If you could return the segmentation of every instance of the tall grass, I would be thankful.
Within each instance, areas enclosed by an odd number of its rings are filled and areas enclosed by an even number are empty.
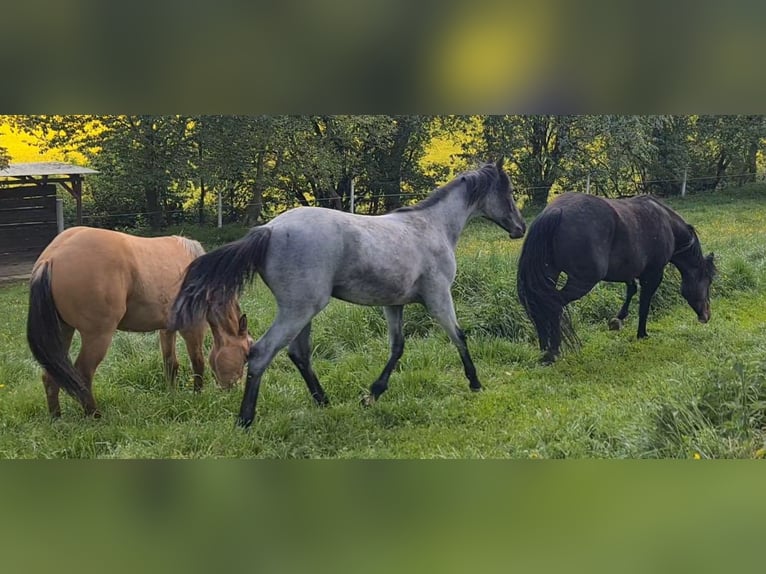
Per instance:
[[[70,398],[62,399],[63,418],[52,423],[48,417],[38,368],[24,341],[27,291],[25,283],[0,286],[0,458],[61,457],[114,458],[286,457],[393,458],[424,457],[499,458],[762,457],[766,419],[766,190],[762,186],[670,202],[699,230],[705,251],[715,251],[720,273],[712,288],[712,322],[701,326],[679,293],[680,275],[670,266],[650,310],[647,340],[635,341],[637,300],[622,332],[608,331],[607,322],[621,306],[625,286],[602,284],[570,307],[583,347],[565,353],[553,367],[541,367],[534,332],[515,295],[516,268],[521,244],[488,222],[476,221],[469,225],[458,247],[458,271],[452,295],[485,391],[471,394],[456,350],[421,305],[409,306],[405,313],[406,351],[386,393],[371,409],[360,408],[358,400],[381,371],[389,354],[385,320],[381,311],[334,301],[313,321],[314,366],[332,403],[325,409],[315,408],[300,376],[282,352],[265,374],[256,423],[248,434],[233,427],[242,392],[217,390],[208,374],[202,394],[192,394],[188,360],[180,340],[181,386],[172,393],[163,380],[157,334],[118,333],[107,357],[97,372],[94,389],[105,417],[97,421],[85,419]],[[259,279],[246,290],[242,303],[254,337],[262,334],[274,318],[273,296]],[[241,236],[246,228],[189,228],[171,230],[200,239],[208,249]]]

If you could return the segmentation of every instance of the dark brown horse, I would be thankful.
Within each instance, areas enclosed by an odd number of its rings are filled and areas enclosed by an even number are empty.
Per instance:
[[[655,198],[646,196],[612,200],[578,193],[565,193],[549,204],[531,225],[523,248],[518,267],[517,290],[521,302],[536,327],[544,362],[554,362],[559,354],[563,328],[564,339],[573,343],[575,336],[564,309],[567,304],[584,296],[600,281],[622,282],[628,285],[624,304],[610,325],[618,327],[627,315],[630,302],[637,290],[636,279],[641,287],[637,338],[647,337],[646,323],[651,299],[662,281],[665,266],[670,262],[679,269],[682,279],[681,293],[703,324],[710,319],[709,287],[715,272],[713,253],[704,258],[696,231],[673,210]],[[562,271],[568,277],[562,289],[555,288]]]
[[[167,329],[171,305],[177,294],[186,266],[205,252],[198,242],[177,236],[150,238],[137,237],[113,231],[75,226],[58,235],[40,256],[34,266],[31,278],[27,336],[32,353],[45,370],[43,378],[50,415],[60,417],[59,389],[63,388],[80,402],[86,414],[99,416],[92,392],[92,381],[96,369],[105,356],[116,330],[143,332],[159,330],[166,375],[173,385],[178,369],[175,347],[176,332]],[[209,321],[213,334],[213,346],[209,359],[217,381],[223,387],[230,387],[241,377],[251,341],[247,331],[246,316],[240,314],[238,302],[234,301],[180,330],[193,366],[195,391],[201,390],[204,367],[203,342]],[[74,366],[69,357],[69,350],[75,329],[81,334],[81,349]]]

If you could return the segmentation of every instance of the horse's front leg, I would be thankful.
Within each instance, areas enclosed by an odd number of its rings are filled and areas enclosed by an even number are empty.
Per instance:
[[[648,337],[646,326],[651,299],[657,290],[663,278],[663,269],[658,272],[649,273],[644,275],[640,279],[640,283],[641,289],[639,299],[639,319],[637,335],[638,340]]]
[[[170,388],[175,388],[176,379],[178,371],[179,365],[176,354],[175,344],[176,336],[176,332],[163,329],[159,331],[160,346],[163,359],[163,364],[165,376]]]
[[[621,329],[624,320],[628,316],[630,303],[638,288],[636,280],[631,281],[626,283],[626,293],[624,302],[621,308],[615,317],[610,320],[608,324],[611,330],[617,330]]]
[[[399,305],[397,306],[388,306],[383,308],[388,325],[389,340],[390,346],[390,357],[384,368],[383,372],[370,387],[370,394],[362,399],[363,406],[369,406],[383,394],[387,389],[390,376],[403,353],[404,346],[403,325],[403,306]]]
[[[480,391],[482,386],[478,379],[475,367],[469,352],[465,335],[458,325],[450,290],[450,284],[437,290],[433,290],[424,297],[425,305],[429,312],[439,323],[443,328],[452,342],[457,348],[463,364],[465,375],[469,382],[469,386],[472,391]]]

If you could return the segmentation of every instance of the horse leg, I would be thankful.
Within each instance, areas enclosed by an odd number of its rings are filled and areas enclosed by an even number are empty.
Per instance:
[[[91,415],[96,418],[100,417],[92,391],[92,384],[94,375],[97,368],[104,358],[111,343],[114,331],[110,330],[105,332],[91,333],[92,332],[85,333],[81,332],[81,349],[74,366],[79,370],[83,377],[87,397],[83,405],[84,410],[86,415]]]
[[[326,406],[329,402],[323,389],[311,365],[311,346],[310,342],[311,322],[309,322],[300,332],[296,338],[290,344],[288,350],[288,356],[299,371],[303,378],[307,386],[310,393],[317,405]]]
[[[646,329],[646,324],[651,300],[658,288],[663,278],[663,270],[644,275],[640,277],[640,283],[641,289],[639,299],[639,319],[637,335],[638,340],[648,337]]]
[[[192,367],[194,383],[193,384],[194,392],[201,392],[203,385],[203,379],[205,364],[203,346],[206,330],[206,324],[202,322],[199,326],[192,328],[180,330],[180,333],[185,343]]]
[[[638,288],[635,280],[626,283],[626,293],[624,302],[620,310],[616,316],[609,321],[609,328],[612,330],[619,330],[622,326],[623,320],[628,316],[630,303]]]
[[[403,306],[399,305],[397,306],[387,306],[383,308],[388,325],[390,350],[390,356],[385,366],[383,371],[374,383],[370,386],[370,394],[362,399],[362,404],[366,406],[370,405],[382,395],[388,389],[388,382],[391,374],[402,355],[404,347],[403,324]]]
[[[597,283],[597,281],[579,279],[569,275],[565,284],[559,293],[563,304],[556,317],[551,323],[549,337],[548,346],[541,360],[542,364],[551,364],[555,362],[560,354],[560,350],[562,339],[562,331],[561,322],[564,309],[571,302],[581,298],[593,289]]]
[[[482,387],[477,377],[476,370],[468,349],[465,335],[458,325],[449,286],[441,290],[425,298],[425,305],[431,315],[437,320],[459,352],[464,368],[465,375],[469,382],[469,386],[472,391],[479,391]]]
[[[160,346],[163,358],[164,371],[166,378],[169,383],[171,388],[175,388],[175,384],[179,365],[176,354],[175,344],[176,336],[176,332],[163,329],[159,331]]]
[[[300,307],[280,307],[275,320],[264,335],[251,347],[248,359],[248,365],[244,396],[241,405],[237,423],[241,427],[248,428],[254,420],[261,379],[264,372],[273,359],[277,352],[292,342],[311,321],[316,314],[329,302],[329,297],[323,303],[316,305],[304,304]]]
[[[48,372],[44,370],[42,378],[45,391],[50,417],[57,418],[61,416],[61,411],[59,397],[60,386]],[[64,349],[67,354],[73,338],[74,328],[61,322],[61,335]]]

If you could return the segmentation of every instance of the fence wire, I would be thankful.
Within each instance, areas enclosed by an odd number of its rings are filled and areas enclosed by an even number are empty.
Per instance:
[[[149,218],[154,215],[159,215],[166,219],[175,215],[181,215],[181,222],[186,222],[198,218],[197,206],[193,210],[176,209],[170,210],[111,213],[106,212],[85,214],[81,215],[83,222],[113,218],[133,218],[144,217]],[[414,199],[422,200],[430,193],[407,192],[371,195],[363,192],[355,195],[354,201],[356,206],[363,204],[370,204],[378,200],[393,197],[405,200]],[[735,179],[752,178],[756,181],[766,181],[766,174],[748,173],[741,173],[737,174],[726,174],[718,176],[708,176],[686,177],[686,182],[715,180],[722,181]],[[307,200],[312,206],[349,202],[349,196],[340,196],[336,197],[320,197]],[[683,181],[683,177],[675,178],[644,180],[632,182],[637,185],[647,187],[653,184],[666,183],[676,183],[680,185]],[[517,196],[522,195],[527,195],[530,191],[542,189],[551,189],[552,186],[530,186],[518,187],[514,186],[514,192]],[[296,199],[291,206],[287,207],[284,211],[304,204]],[[205,207],[205,213],[215,212],[216,208]],[[594,186],[596,182],[591,178],[591,185]]]

